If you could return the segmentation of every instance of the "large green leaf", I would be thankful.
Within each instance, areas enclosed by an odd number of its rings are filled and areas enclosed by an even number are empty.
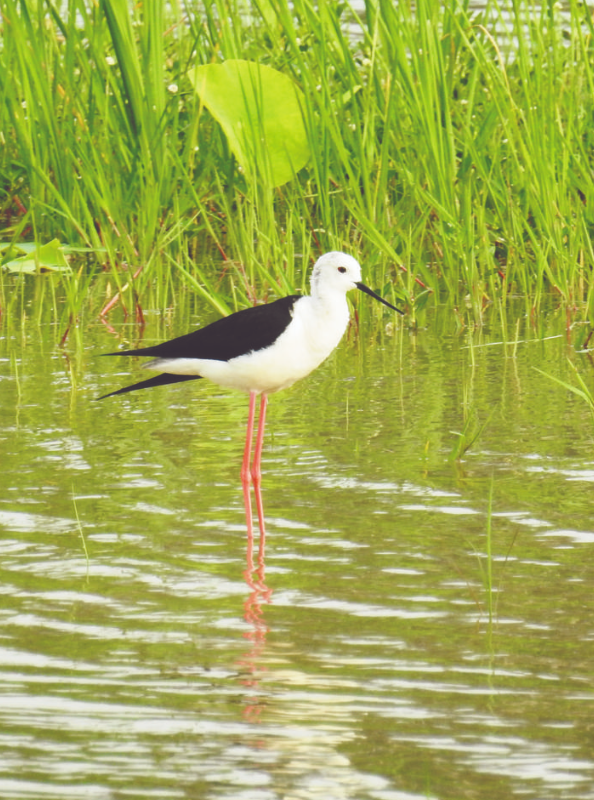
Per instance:
[[[71,272],[59,240],[55,239],[44,245],[39,245],[35,243],[22,243],[14,245],[0,244],[0,252],[11,247],[11,253],[15,250],[25,252],[23,256],[11,259],[2,263],[2,267],[13,273],[35,273],[39,270],[48,271]]]
[[[248,177],[259,177],[268,185],[279,186],[290,180],[306,163],[311,155],[302,114],[303,100],[302,92],[289,77],[268,66],[242,60],[229,60],[221,64],[201,65],[189,71],[189,77],[202,102],[220,124],[239,163]]]

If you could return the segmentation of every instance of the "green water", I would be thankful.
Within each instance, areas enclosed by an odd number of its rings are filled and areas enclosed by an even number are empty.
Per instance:
[[[352,331],[330,361],[301,384],[271,398],[263,465],[263,492],[268,530],[265,555],[247,571],[245,521],[239,474],[248,399],[199,382],[95,402],[94,398],[140,377],[134,362],[94,357],[135,339],[135,325],[82,323],[60,350],[61,327],[27,318],[3,320],[5,337],[0,346],[1,475],[0,508],[0,797],[12,798],[230,798],[242,800],[395,800],[480,798],[581,799],[594,797],[594,424],[585,403],[533,369],[573,381],[568,356],[594,390],[592,355],[576,353],[565,315],[552,309],[535,324],[521,317],[503,330],[495,312],[483,330],[457,332],[452,313],[443,309],[422,330]],[[150,315],[144,342],[176,334],[202,319],[165,322]],[[450,458],[465,424],[479,436],[461,460]]]

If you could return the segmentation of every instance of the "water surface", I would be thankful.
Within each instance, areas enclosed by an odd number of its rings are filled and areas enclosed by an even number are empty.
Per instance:
[[[271,399],[263,466],[268,537],[259,561],[257,539],[249,563],[240,475],[247,398],[198,381],[97,402],[93,398],[140,377],[137,364],[94,356],[138,339],[133,324],[82,325],[61,350],[59,325],[5,319],[1,347],[0,604],[0,795],[4,798],[187,798],[377,800],[532,798],[586,800],[594,795],[593,661],[594,507],[594,424],[585,404],[533,368],[573,381],[569,358],[593,387],[592,355],[577,353],[564,315],[553,308],[535,324],[521,317],[504,332],[496,314],[482,330],[458,332],[445,308],[423,330],[351,331],[334,356],[310,378]],[[144,333],[144,343],[185,332],[152,317]],[[459,460],[452,456],[464,427],[477,440]]]

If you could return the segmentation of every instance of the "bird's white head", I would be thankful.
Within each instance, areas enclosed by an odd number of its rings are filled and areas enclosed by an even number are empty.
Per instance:
[[[321,256],[315,263],[311,278],[311,294],[313,298],[336,304],[341,297],[343,303],[346,293],[352,289],[357,288],[402,315],[402,311],[377,294],[361,281],[361,267],[358,261],[350,255],[337,251],[332,251]]]
[[[353,257],[340,251],[332,251],[321,256],[315,263],[311,277],[311,292],[314,297],[320,297],[324,295],[339,293],[345,294],[352,289],[356,288],[361,281],[361,268],[359,262]]]

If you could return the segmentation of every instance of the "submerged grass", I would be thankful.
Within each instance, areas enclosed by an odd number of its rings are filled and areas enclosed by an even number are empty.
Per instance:
[[[584,401],[589,410],[594,422],[594,393],[588,385],[580,373],[577,367],[569,358],[567,362],[574,375],[577,385],[565,381],[555,376],[549,374],[535,367],[533,368],[546,377],[558,384]]]
[[[388,0],[368,0],[361,18],[345,3],[311,3],[306,0],[195,0],[128,4],[115,0],[74,0],[58,5],[49,0],[0,0],[0,241],[52,240],[90,248],[97,256],[79,263],[72,275],[59,276],[72,318],[101,290],[105,312],[117,301],[140,317],[149,297],[162,309],[174,302],[175,288],[182,281],[222,313],[260,298],[304,287],[306,265],[320,252],[334,247],[356,252],[365,264],[367,279],[390,300],[407,303],[412,321],[421,320],[427,306],[445,302],[463,319],[480,323],[487,302],[505,304],[511,294],[524,294],[527,308],[538,311],[544,295],[552,292],[584,318],[594,315],[593,179],[594,24],[588,7],[573,0],[563,13],[551,2],[539,10],[526,0],[515,0],[505,16],[495,0],[473,13],[466,4],[419,0],[414,7]],[[291,76],[305,94],[303,111],[312,158],[294,179],[276,190],[245,179],[218,125],[201,105],[186,75],[191,67],[239,57],[267,64]]]

